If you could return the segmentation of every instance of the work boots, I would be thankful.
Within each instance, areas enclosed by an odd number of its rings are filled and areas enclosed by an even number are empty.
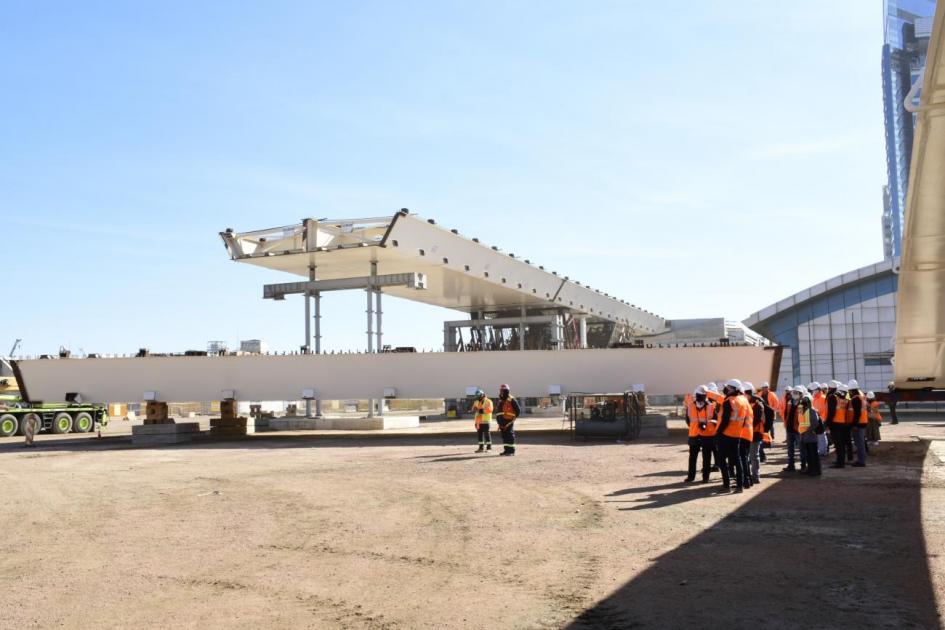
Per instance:
[[[478,449],[474,452],[479,453],[484,452],[485,449],[484,448],[481,444]]]

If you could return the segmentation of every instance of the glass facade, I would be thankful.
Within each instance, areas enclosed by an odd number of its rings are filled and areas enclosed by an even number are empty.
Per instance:
[[[884,390],[893,376],[892,359],[895,333],[895,296],[897,288],[897,277],[893,270],[893,260],[828,281],[770,307],[752,316],[744,323],[771,340],[791,350],[782,367],[781,384],[807,384],[812,381],[857,379],[866,390]]]
[[[935,10],[935,0],[884,0],[884,44],[882,50],[882,74],[887,162],[887,182],[883,192],[884,207],[882,222],[885,254],[887,258],[900,255],[902,232],[913,140],[914,116],[904,108],[904,102],[912,86],[920,77],[924,67],[931,26],[931,20]]]

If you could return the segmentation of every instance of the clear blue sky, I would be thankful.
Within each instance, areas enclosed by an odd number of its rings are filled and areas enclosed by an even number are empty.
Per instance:
[[[229,262],[217,232],[286,225],[307,216],[377,216],[405,207],[671,318],[723,316],[739,319],[815,282],[881,259],[881,190],[885,177],[880,65],[883,22],[881,0],[537,2],[27,2],[5,2],[0,20],[0,216],[4,247],[4,294],[0,354],[19,336],[26,354],[53,352],[62,344],[94,353],[203,348],[210,339],[264,338],[276,349],[295,349],[302,341],[302,301],[263,302],[260,285],[289,278]],[[442,345],[441,322],[457,314],[389,299],[386,303],[386,342],[432,348]],[[325,348],[364,348],[361,293],[325,297]]]

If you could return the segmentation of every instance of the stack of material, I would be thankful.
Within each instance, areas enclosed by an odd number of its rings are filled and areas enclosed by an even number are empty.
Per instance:
[[[185,443],[191,441],[199,435],[200,430],[198,422],[176,423],[172,420],[159,423],[151,423],[132,427],[132,444],[136,446],[150,446]]]
[[[221,417],[210,419],[210,436],[216,438],[224,438],[241,437],[247,434],[248,423],[246,417],[237,417],[237,402],[232,399],[227,399],[220,402]]]
[[[168,406],[166,402],[151,401],[146,402],[146,413],[144,421],[144,425],[149,425],[170,423],[174,423],[173,419],[170,419],[168,415]]]

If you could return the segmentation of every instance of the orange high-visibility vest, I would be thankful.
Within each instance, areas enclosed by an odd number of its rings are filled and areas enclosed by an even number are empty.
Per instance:
[[[485,397],[482,401],[477,400],[473,403],[472,408],[475,412],[475,426],[478,428],[483,423],[487,424],[491,422],[493,411],[493,402],[489,397]]]
[[[868,422],[868,407],[866,399],[864,395],[861,393],[850,399],[847,410],[848,423],[858,425],[865,426]],[[853,417],[854,411],[852,401],[854,398],[858,398],[861,402],[859,417],[855,418]]]
[[[751,426],[749,418],[750,408],[743,395],[737,395],[726,398],[726,401],[729,402],[731,409],[730,419],[723,432],[724,436],[737,439],[741,438],[747,423],[748,427],[748,439],[750,439],[751,431]]]
[[[798,426],[798,433],[803,434],[810,430],[811,422],[811,418],[810,409],[803,410],[805,409],[798,408],[797,414]]]
[[[751,403],[749,403],[747,396],[743,395],[738,396],[738,397],[743,408],[743,413],[745,418],[739,438],[748,441],[752,441],[753,427],[753,411]]]
[[[826,397],[822,391],[818,391],[812,398],[811,406],[816,410],[822,419],[826,419],[827,409]]]
[[[869,404],[869,417],[877,422],[882,423],[882,416],[879,410],[880,404],[878,401],[874,401]]]
[[[695,402],[691,402],[688,413],[689,421],[689,437],[711,437],[715,435],[717,430],[717,421],[715,418],[715,404],[708,400],[703,408],[699,409]]]
[[[764,405],[760,399],[750,403],[752,414],[753,427],[752,425],[753,436],[758,435],[763,437],[765,433],[764,429],[765,425],[765,420]],[[754,417],[756,414],[760,415],[760,419],[758,422],[754,422]]]
[[[836,397],[837,401],[836,409],[833,420],[837,424],[849,424],[851,420],[849,416],[849,400],[845,397],[838,394]]]

